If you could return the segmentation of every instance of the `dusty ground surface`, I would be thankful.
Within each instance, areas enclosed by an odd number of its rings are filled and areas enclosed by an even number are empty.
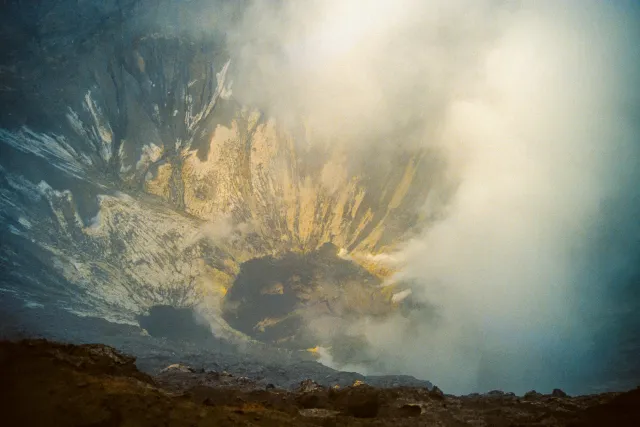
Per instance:
[[[347,425],[410,426],[640,426],[640,389],[624,393],[608,393],[586,396],[570,397],[558,390],[551,395],[532,393],[522,396],[496,391],[481,395],[449,396],[435,389],[401,387],[397,388],[376,388],[363,384],[339,388],[325,388],[311,381],[304,381],[296,391],[289,391],[223,372],[197,370],[188,366],[175,364],[153,377],[137,370],[134,358],[122,354],[110,347],[98,344],[84,345],[58,344],[41,339],[0,343],[0,376],[3,386],[0,392],[0,406],[3,426],[217,426],[240,425],[281,426],[304,425],[339,426]]]
[[[339,371],[318,363],[315,356],[306,351],[291,351],[255,342],[246,342],[240,348],[226,340],[216,338],[210,331],[199,339],[187,339],[172,337],[165,332],[152,336],[138,326],[115,323],[97,317],[81,317],[56,307],[52,304],[40,307],[30,307],[8,293],[0,296],[0,340],[14,341],[37,338],[46,339],[50,341],[83,344],[99,342],[112,347],[123,353],[136,357],[136,366],[143,372],[154,375],[171,364],[182,363],[198,369],[221,372],[226,371],[238,377],[247,377],[265,386],[270,383],[280,388],[293,389],[303,380],[310,378],[323,385],[330,386],[337,384],[344,386],[350,385],[359,380],[378,387],[404,386],[413,387],[432,387],[431,382],[406,375],[363,375],[353,372]],[[181,334],[189,335],[188,327],[177,325]]]

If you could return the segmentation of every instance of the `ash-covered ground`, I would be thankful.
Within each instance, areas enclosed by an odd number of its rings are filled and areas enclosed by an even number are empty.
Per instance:
[[[359,380],[378,387],[409,386],[432,388],[431,382],[404,375],[366,376],[351,372],[340,372],[318,363],[313,355],[305,351],[279,349],[256,342],[247,342],[240,346],[212,336],[209,330],[196,323],[191,311],[184,315],[162,312],[161,321],[142,319],[142,323],[155,322],[156,331],[149,327],[156,336],[152,336],[145,330],[139,327],[114,323],[96,317],[80,317],[63,310],[58,310],[36,305],[28,305],[5,294],[2,300],[2,321],[0,327],[0,338],[14,340],[24,338],[41,338],[77,344],[86,343],[105,344],[136,357],[136,366],[142,371],[154,375],[171,364],[180,363],[199,369],[230,373],[236,376],[246,377],[264,386],[270,384],[285,389],[296,388],[301,381],[309,379],[326,386],[341,385],[350,385]]]
[[[567,426],[580,427],[608,425],[635,426],[640,422],[640,389],[624,393],[608,393],[586,396],[569,396],[559,388],[547,395],[531,391],[522,396],[497,390],[486,393],[459,397],[445,394],[437,388],[428,389],[420,386],[377,388],[358,380],[346,387],[325,387],[311,380],[302,381],[294,389],[286,390],[225,372],[198,369],[182,364],[172,364],[155,375],[142,374],[134,365],[135,359],[103,344],[71,345],[42,340],[26,340],[18,342],[0,341],[0,372],[4,386],[0,392],[0,411],[3,425],[74,426],[98,425],[111,426],[135,425],[140,426],[256,426],[344,426],[365,425],[388,426]]]

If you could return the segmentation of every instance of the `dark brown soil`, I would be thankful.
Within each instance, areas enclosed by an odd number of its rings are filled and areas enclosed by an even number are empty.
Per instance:
[[[264,387],[248,379],[217,372],[197,372],[189,367],[174,365],[154,377],[139,372],[134,365],[135,360],[103,345],[68,345],[39,340],[0,343],[0,425],[5,426],[233,426],[237,425],[276,426],[310,425],[333,426],[360,425],[395,426],[576,426],[640,426],[640,389],[624,393],[607,393],[598,395],[570,397],[558,390],[551,395],[528,393],[526,397],[495,391],[483,395],[451,396],[421,388],[399,388],[383,389],[360,385],[338,389],[327,389],[308,381],[296,392]]]

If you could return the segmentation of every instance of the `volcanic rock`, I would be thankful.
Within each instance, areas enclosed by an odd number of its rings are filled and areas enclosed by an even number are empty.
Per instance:
[[[177,372],[192,373],[196,372],[196,370],[188,366],[180,364],[173,364],[161,370],[161,373],[172,372]]]
[[[107,346],[58,344],[42,340],[0,343],[0,377],[4,381],[0,393],[0,409],[3,425],[37,425],[42,427],[91,425],[182,426],[299,426],[324,425],[357,426],[376,425],[381,427],[495,425],[596,427],[601,426],[640,426],[640,389],[625,393],[607,393],[599,395],[558,397],[531,392],[526,395],[535,396],[535,402],[495,397],[508,397],[507,393],[461,396],[444,395],[436,386],[431,391],[416,387],[376,388],[366,384],[338,389],[327,389],[311,381],[304,381],[302,391],[293,392],[280,389],[266,389],[241,377],[210,372],[193,372],[183,369],[170,369],[151,377],[138,371],[133,363],[134,359]]]
[[[318,391],[325,389],[320,385],[314,381],[310,379],[306,379],[302,381],[301,382],[299,386],[296,390],[297,392],[306,393]]]
[[[366,388],[361,386],[356,390],[351,390],[346,393],[346,407],[345,412],[350,415],[359,418],[372,418],[377,416],[380,406],[380,395],[377,390]]]
[[[524,399],[533,400],[531,399],[536,399],[543,396],[542,394],[534,390],[529,391],[524,394]]]
[[[436,399],[443,399],[446,397],[445,396],[441,389],[440,389],[436,386],[435,386],[430,390],[429,395],[430,397]]]
[[[551,395],[554,397],[567,397],[567,394],[562,390],[557,388],[553,390]]]
[[[400,415],[403,416],[411,417],[415,417],[419,416],[422,412],[422,408],[419,405],[415,404],[405,404],[399,408]]]

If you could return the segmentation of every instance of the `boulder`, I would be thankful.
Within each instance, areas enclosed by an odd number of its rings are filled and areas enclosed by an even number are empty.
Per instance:
[[[556,388],[555,390],[554,388],[551,395],[554,397],[568,397],[568,396],[563,390],[559,389]]]
[[[441,400],[445,398],[443,391],[436,386],[432,386],[434,387],[429,391],[429,396],[432,398]]]
[[[360,390],[355,393],[351,393],[348,398],[345,412],[349,415],[359,418],[373,418],[377,416],[380,408],[380,400],[379,393],[372,389],[370,390]]]
[[[321,385],[310,379],[306,379],[302,381],[301,380],[300,384],[296,390],[296,392],[305,393],[319,391],[324,389]]]
[[[422,408],[417,404],[403,404],[399,409],[399,415],[403,417],[415,417],[420,416],[422,412]]]
[[[542,395],[542,394],[534,390],[532,390],[524,394],[524,399],[530,400],[532,399],[536,399],[543,396]]]
[[[172,364],[161,370],[161,373],[173,372],[194,373],[196,372],[196,370],[186,365],[181,365],[183,364],[175,363],[177,364]]]

